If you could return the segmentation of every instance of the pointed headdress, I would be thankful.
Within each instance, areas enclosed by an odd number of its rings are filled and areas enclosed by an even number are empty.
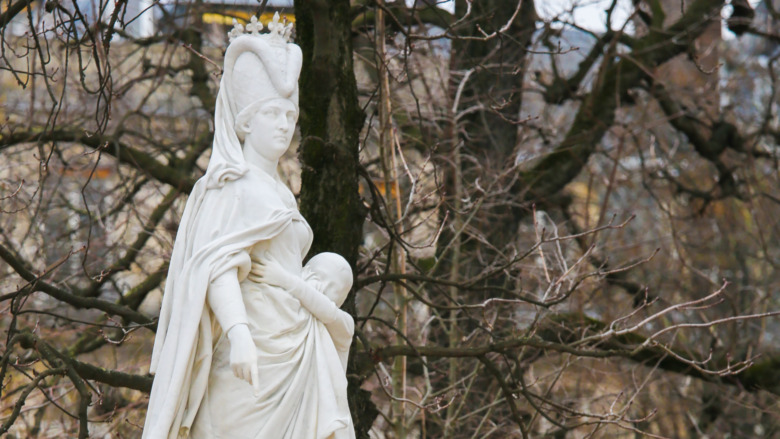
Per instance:
[[[277,12],[272,22],[268,24],[268,33],[259,33],[264,26],[253,16],[245,28],[234,20],[234,29],[229,33],[230,43],[225,54],[223,74],[217,98],[215,113],[215,131],[212,155],[207,170],[208,188],[221,187],[225,182],[239,178],[244,175],[247,169],[241,149],[241,143],[236,127],[236,122],[242,113],[255,111],[257,107],[270,100],[280,98],[289,100],[298,109],[298,80],[302,63],[302,54],[299,47],[289,41],[293,25],[281,23]]]

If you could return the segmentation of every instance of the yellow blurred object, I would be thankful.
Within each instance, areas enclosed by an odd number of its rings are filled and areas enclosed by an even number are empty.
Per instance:
[[[571,194],[575,212],[580,212],[584,219],[587,215],[587,224],[595,224],[599,219],[599,195],[593,192],[589,193],[591,190],[586,183],[580,182],[571,182],[566,188],[567,193]]]
[[[96,168],[77,169],[69,168],[65,168],[60,171],[60,175],[68,177],[89,178],[96,180],[101,180],[106,179],[113,175],[115,168],[111,166],[99,166]]]
[[[202,14],[202,19],[204,23],[213,24],[232,25],[234,19],[243,24],[247,23],[253,14],[251,12],[234,10],[230,10],[223,13],[210,12]],[[272,21],[274,13],[266,12],[260,16],[259,20],[265,25]],[[288,22],[295,23],[295,18],[294,14],[288,14],[284,13],[280,14],[280,18]]]
[[[386,184],[384,180],[377,179],[373,179],[372,182],[378,191],[382,196],[387,196]],[[397,186],[391,182],[390,187],[390,196],[392,200],[398,198]],[[362,183],[359,188],[359,192],[362,196],[366,196],[368,192],[368,188]]]
[[[226,14],[214,13],[204,13],[202,16],[202,22],[209,24],[213,24],[232,25],[232,20],[235,19],[244,22],[248,21],[249,13],[245,12],[232,11]]]

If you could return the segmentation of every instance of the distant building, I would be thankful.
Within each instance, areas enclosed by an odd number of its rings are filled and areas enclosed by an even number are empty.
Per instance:
[[[205,26],[207,34],[206,39],[216,45],[222,45],[227,44],[226,32],[233,26],[233,20],[243,23],[248,22],[250,17],[258,14],[262,2],[255,0],[204,0],[198,5],[202,8],[199,15],[192,13],[192,7],[196,2],[192,0],[164,0],[159,3],[159,7],[154,8],[154,21],[158,29],[165,31],[171,27],[176,28],[182,28],[191,25],[191,20],[197,20]],[[274,13],[278,12],[286,19],[291,22],[295,21],[293,11],[293,0],[268,0],[264,10],[260,17],[260,21],[266,24],[271,21]]]
[[[193,0],[134,0],[127,3],[119,18],[118,22],[131,37],[142,38],[153,36],[159,30],[165,30],[170,27],[186,27],[193,19],[221,32],[231,26],[233,19],[246,23],[250,16],[258,13],[262,2],[255,0],[202,0],[197,2]],[[73,4],[62,3],[73,14],[80,13],[89,26],[100,20],[105,21],[114,13],[115,3],[96,0],[76,0]],[[266,23],[271,20],[274,12],[279,12],[289,21],[294,21],[293,9],[293,0],[268,0],[264,12],[260,17],[262,22]],[[54,20],[52,14],[45,11],[45,2],[35,1],[31,3],[32,20],[37,29],[52,29]],[[7,31],[16,36],[23,36],[28,32],[30,20],[27,13],[23,11],[7,26]],[[200,15],[192,14],[192,8],[197,4],[201,8]],[[0,12],[8,6],[3,1]]]

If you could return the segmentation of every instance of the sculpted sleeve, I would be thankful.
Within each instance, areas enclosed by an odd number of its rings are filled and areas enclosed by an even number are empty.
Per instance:
[[[175,437],[190,427],[206,390],[213,346],[212,320],[207,310],[207,291],[211,281],[228,272],[236,272],[236,279],[240,280],[247,275],[251,266],[247,251],[258,242],[272,239],[292,222],[294,211],[286,207],[270,188],[268,182],[249,174],[240,179],[226,183],[221,189],[207,189],[204,177],[197,182],[188,200],[178,231],[171,258],[150,368],[155,375],[143,434],[144,438],[160,438]]]
[[[303,306],[307,309],[318,319],[327,325],[336,322],[339,318],[339,313],[342,312],[330,299],[304,281],[296,277],[290,276],[289,292],[300,301]]]
[[[239,324],[249,324],[240,288],[237,269],[231,269],[211,281],[208,288],[207,299],[209,306],[214,314],[224,333],[226,333],[233,327]]]
[[[306,308],[318,319],[324,323],[339,355],[339,359],[345,372],[347,365],[348,355],[354,332],[354,321],[351,315],[337,307],[333,301],[301,279],[290,276],[290,293],[300,301],[302,305]]]

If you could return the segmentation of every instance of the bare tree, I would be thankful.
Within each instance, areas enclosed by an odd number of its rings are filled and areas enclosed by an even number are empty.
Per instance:
[[[303,51],[299,158],[282,166],[316,235],[312,252],[337,251],[355,265],[356,285],[345,307],[359,322],[349,367],[350,403],[359,437],[720,437],[771,437],[778,433],[778,270],[778,119],[776,113],[777,11],[775,3],[713,0],[605,2],[604,32],[595,32],[573,20],[571,10],[552,16],[544,3],[530,1],[456,1],[451,13],[430,2],[361,2],[296,0],[296,38]],[[0,259],[0,307],[7,332],[0,351],[0,432],[23,437],[139,437],[152,377],[146,373],[168,259],[185,198],[208,161],[214,106],[227,24],[272,11],[266,2],[231,8],[209,2],[8,2],[0,13],[3,123],[0,127]],[[155,32],[140,25],[154,15]]]

